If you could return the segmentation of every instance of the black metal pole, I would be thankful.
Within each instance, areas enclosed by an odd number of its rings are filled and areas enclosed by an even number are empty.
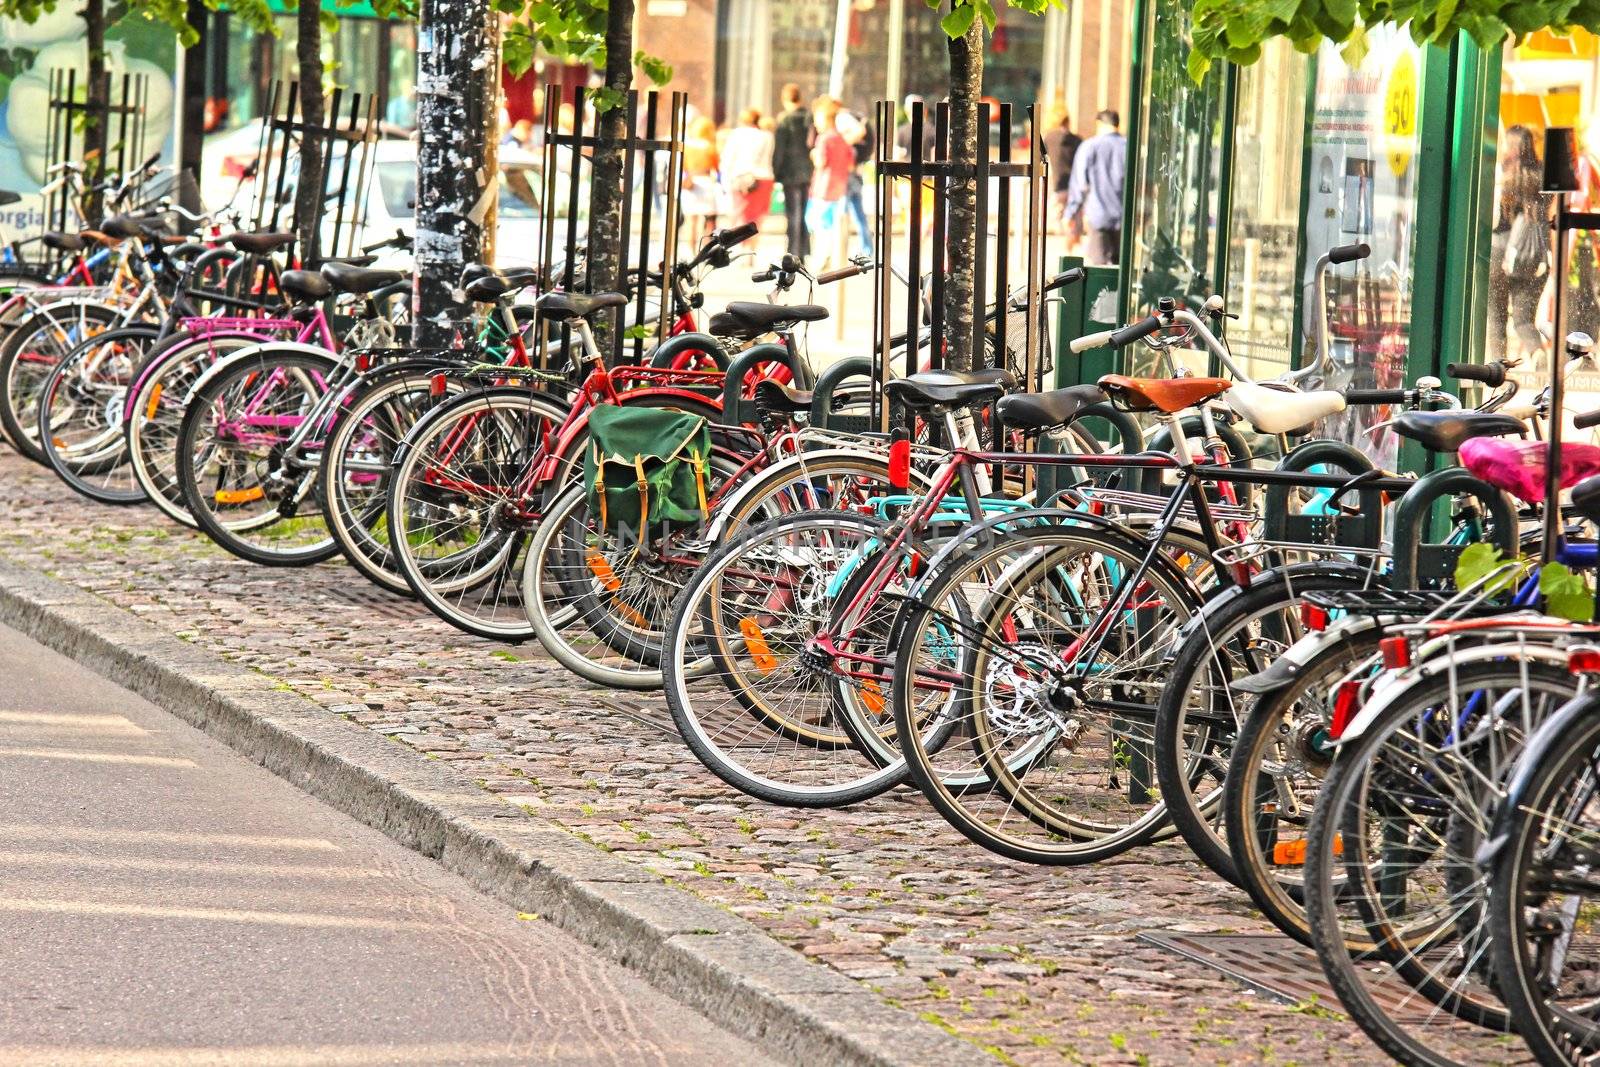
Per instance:
[[[499,17],[487,0],[421,0],[417,38],[419,60],[417,121],[419,134],[416,206],[414,318],[415,339],[423,348],[449,345],[456,330],[453,293],[465,264],[479,260],[490,243],[497,192]]]

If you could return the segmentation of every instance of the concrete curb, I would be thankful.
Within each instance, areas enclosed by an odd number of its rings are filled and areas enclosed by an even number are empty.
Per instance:
[[[189,722],[313,796],[431,858],[503,903],[543,917],[637,973],[665,993],[779,1059],[795,1064],[945,1067],[995,1062],[975,1047],[884,1002],[862,986],[780,944],[750,924],[495,798],[458,772],[277,688],[265,677],[168,635],[99,597],[39,573],[0,560],[0,621]]]

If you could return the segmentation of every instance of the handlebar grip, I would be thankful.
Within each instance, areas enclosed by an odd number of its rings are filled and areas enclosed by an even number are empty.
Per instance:
[[[149,157],[140,168],[140,170],[148,170],[156,166],[161,161],[162,153],[159,149]]]
[[[1110,343],[1116,332],[1112,330],[1107,330],[1078,337],[1072,340],[1069,345],[1069,349],[1075,354],[1106,346]]]
[[[753,283],[760,284],[766,284],[774,281],[777,273],[774,269],[769,268],[755,273],[750,277]]]
[[[1045,284],[1043,291],[1047,293],[1083,281],[1086,272],[1080,267],[1074,267],[1057,275]]]
[[[1344,393],[1347,404],[1356,405],[1402,404],[1407,402],[1410,397],[1410,391],[1403,389],[1350,389]]]
[[[1600,410],[1596,410],[1576,416],[1573,420],[1574,426],[1579,429],[1589,429],[1600,425]]]
[[[1341,264],[1366,259],[1371,255],[1371,247],[1365,243],[1359,243],[1334,247],[1328,251],[1329,261],[1334,264]]]
[[[1502,361],[1488,364],[1453,363],[1447,364],[1446,371],[1449,376],[1460,381],[1474,381],[1483,383],[1493,388],[1497,388],[1503,385],[1506,379],[1506,367]]]
[[[1140,321],[1111,333],[1108,343],[1111,347],[1120,348],[1155,333],[1163,327],[1163,322],[1159,316],[1150,316]]]
[[[817,276],[815,280],[818,285],[826,285],[838,281],[861,275],[868,269],[856,264],[851,264]]]
[[[759,234],[759,224],[755,222],[750,222],[739,226],[719,231],[716,241],[725,247],[730,247],[741,243]]]

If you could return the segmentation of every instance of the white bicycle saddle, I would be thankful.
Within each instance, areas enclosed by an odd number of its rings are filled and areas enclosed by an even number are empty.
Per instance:
[[[1342,393],[1331,390],[1291,392],[1256,384],[1236,381],[1222,398],[1234,412],[1265,434],[1285,433],[1302,428],[1319,419],[1345,410],[1347,405]]]

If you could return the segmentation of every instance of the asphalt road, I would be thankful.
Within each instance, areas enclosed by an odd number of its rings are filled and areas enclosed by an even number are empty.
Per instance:
[[[174,1065],[426,1064],[759,1064],[767,1061],[748,1046],[535,917],[519,917],[415,853],[326,807],[171,716],[9,629],[0,628],[0,1065]]]

